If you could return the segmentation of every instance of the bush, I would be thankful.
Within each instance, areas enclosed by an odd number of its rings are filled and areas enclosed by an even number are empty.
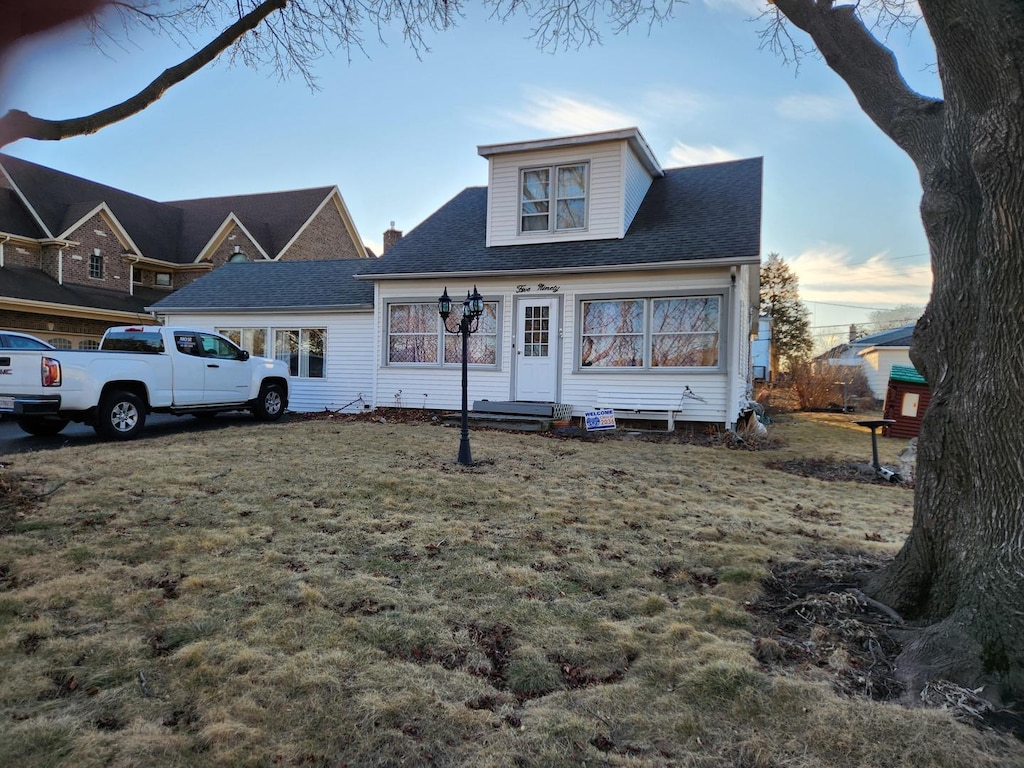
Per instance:
[[[792,386],[800,410],[851,410],[857,407],[864,398],[873,398],[866,376],[859,367],[849,366],[816,366],[810,363],[795,364],[791,372]]]

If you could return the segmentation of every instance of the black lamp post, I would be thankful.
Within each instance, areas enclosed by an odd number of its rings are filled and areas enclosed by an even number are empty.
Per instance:
[[[467,466],[472,465],[468,423],[468,340],[470,335],[479,329],[479,319],[484,309],[484,302],[475,285],[471,295],[467,290],[467,296],[462,305],[462,313],[457,328],[450,328],[448,322],[451,313],[452,303],[445,286],[443,295],[438,299],[438,311],[447,332],[462,335],[462,397],[461,430],[458,463]]]

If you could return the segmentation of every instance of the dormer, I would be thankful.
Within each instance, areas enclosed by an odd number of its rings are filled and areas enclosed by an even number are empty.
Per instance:
[[[636,127],[612,131],[523,142],[478,146],[478,154],[489,160],[486,246],[504,246],[556,242],[615,239],[623,238],[653,179],[665,175],[646,140]]]

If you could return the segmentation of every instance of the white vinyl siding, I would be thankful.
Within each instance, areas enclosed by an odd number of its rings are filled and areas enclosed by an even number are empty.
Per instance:
[[[357,413],[373,403],[374,317],[371,311],[347,312],[288,313],[228,312],[221,314],[190,314],[186,312],[167,314],[166,325],[191,327],[197,330],[234,329],[264,329],[263,336],[271,345],[275,329],[321,329],[327,331],[324,378],[289,378],[289,410],[300,412],[341,411]]]
[[[734,372],[726,373],[726,361],[741,341],[729,299],[730,276],[728,269],[704,269],[589,275],[552,275],[532,280],[514,279],[479,282],[479,291],[490,299],[501,296],[499,326],[499,363],[497,368],[469,367],[469,401],[514,399],[516,352],[513,348],[516,299],[554,295],[561,298],[562,312],[552,323],[552,330],[559,332],[559,402],[572,405],[574,415],[581,416],[587,411],[604,406],[624,410],[677,411],[677,420],[727,424],[737,417],[729,387]],[[645,297],[672,294],[723,296],[719,367],[592,371],[580,368],[576,362],[579,353],[576,314],[581,298],[624,295]],[[461,377],[459,367],[391,366],[384,364],[376,368],[377,405],[457,410],[461,402]],[[391,301],[408,301],[411,296],[433,297],[440,294],[445,285],[439,281],[380,281],[377,286],[377,306],[384,308]],[[385,314],[380,311],[377,332],[378,358],[386,349]],[[447,287],[453,296],[471,286]]]
[[[627,232],[652,182],[651,176],[633,152],[627,143],[623,149],[625,159],[624,164],[625,171],[624,175],[625,197],[623,226],[621,236]]]
[[[623,230],[624,195],[623,174],[623,155],[620,142],[604,142],[584,147],[542,150],[491,157],[488,194],[488,225],[487,242],[489,246],[529,243],[618,238]],[[520,211],[522,175],[525,170],[568,165],[588,163],[589,184],[586,203],[587,227],[583,229],[556,230],[552,224],[542,231],[521,233]],[[553,188],[558,186],[553,175],[550,181]]]

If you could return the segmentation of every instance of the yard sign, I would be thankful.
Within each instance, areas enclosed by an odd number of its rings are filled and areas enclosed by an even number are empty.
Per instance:
[[[602,409],[600,410],[585,412],[585,423],[587,431],[594,431],[612,429],[616,428],[614,409]]]

